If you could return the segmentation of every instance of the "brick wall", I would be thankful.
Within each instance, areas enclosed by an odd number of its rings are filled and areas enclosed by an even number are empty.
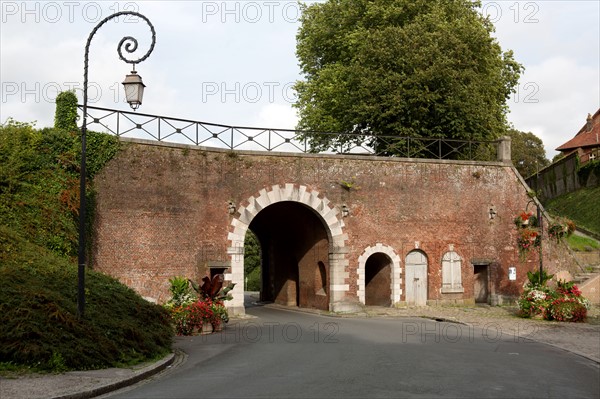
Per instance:
[[[244,231],[266,198],[273,203],[287,198],[283,193],[291,186],[307,199],[301,205],[312,209],[329,236],[329,259],[323,259],[331,292],[327,292],[327,300],[334,302],[358,302],[358,260],[366,248],[382,244],[400,257],[400,301],[404,301],[403,262],[410,251],[418,249],[427,255],[428,301],[433,302],[473,302],[473,262],[488,263],[490,300],[495,303],[518,295],[526,279],[526,271],[538,269],[536,253],[523,263],[519,261],[516,246],[516,230],[512,221],[528,202],[527,187],[512,166],[501,163],[479,164],[472,162],[417,160],[348,156],[238,152],[128,140],[121,151],[96,178],[97,201],[91,264],[96,269],[113,275],[146,297],[162,302],[168,299],[168,279],[176,275],[198,279],[206,273],[211,262],[239,265]],[[462,257],[462,293],[441,293],[441,259],[451,248]],[[552,271],[573,267],[560,248],[545,240],[545,267]],[[312,266],[301,279],[317,283],[321,274]],[[517,266],[517,281],[508,281],[509,266]],[[232,266],[230,277],[239,281],[239,266]],[[309,306],[320,307],[322,298],[312,297]],[[230,201],[237,208],[233,214],[227,212]],[[349,210],[345,218],[341,211],[343,204]],[[490,208],[494,208],[496,217],[490,218]],[[332,232],[334,224],[341,232]]]

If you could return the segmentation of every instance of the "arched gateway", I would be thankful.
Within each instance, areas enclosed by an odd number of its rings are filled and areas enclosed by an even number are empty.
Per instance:
[[[350,288],[347,280],[350,274],[345,270],[349,263],[346,258],[347,250],[345,244],[347,237],[344,233],[344,223],[342,219],[340,210],[332,205],[328,199],[321,196],[319,192],[302,185],[286,184],[282,186],[278,185],[259,191],[258,196],[252,196],[242,203],[231,223],[231,230],[228,236],[229,245],[228,252],[231,259],[231,272],[225,275],[226,279],[236,284],[233,293],[233,300],[228,304],[234,314],[244,313],[244,298],[243,294],[244,280],[244,260],[243,251],[246,232],[257,215],[271,205],[286,202],[299,203],[311,210],[322,223],[326,233],[328,244],[327,260],[329,265],[328,282],[329,289],[327,293],[329,300],[328,309],[334,311],[344,311],[353,310],[355,304],[346,300],[346,294]],[[319,260],[317,264],[317,271],[322,272],[323,262]],[[300,301],[295,302],[300,305]]]

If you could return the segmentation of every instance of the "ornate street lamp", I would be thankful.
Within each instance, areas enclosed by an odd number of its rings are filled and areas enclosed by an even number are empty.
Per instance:
[[[113,19],[122,16],[133,16],[144,20],[150,28],[152,36],[152,41],[149,49],[145,55],[136,60],[130,60],[124,57],[122,51],[123,47],[127,53],[133,53],[137,50],[138,44],[137,40],[130,36],[123,37],[117,47],[119,58],[125,62],[133,65],[133,71],[128,75],[123,83],[125,89],[127,101],[135,111],[141,105],[144,86],[141,78],[135,70],[135,65],[145,60],[153,51],[156,40],[156,35],[154,27],[146,17],[140,13],[129,11],[123,11],[110,15],[97,24],[88,37],[85,48],[84,65],[83,100],[83,121],[81,131],[81,146],[80,190],[79,225],[78,260],[78,317],[83,318],[85,306],[85,277],[86,255],[85,251],[86,245],[86,151],[87,116],[88,88],[88,76],[89,50],[92,38],[101,26]]]

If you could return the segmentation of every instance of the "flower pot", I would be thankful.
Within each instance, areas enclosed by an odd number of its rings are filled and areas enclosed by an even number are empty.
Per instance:
[[[216,323],[212,325],[213,329],[213,332],[218,332],[222,331],[224,327],[224,323]]]
[[[211,334],[213,331],[213,327],[211,323],[207,322],[206,322],[202,324],[202,328],[200,332],[200,334],[204,335],[207,334]]]

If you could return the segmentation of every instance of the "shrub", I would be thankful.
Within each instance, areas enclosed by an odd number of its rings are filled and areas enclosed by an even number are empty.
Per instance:
[[[528,273],[530,281],[518,301],[520,316],[526,318],[533,317],[539,315],[546,320],[553,320],[571,322],[585,321],[590,304],[588,300],[581,296],[581,292],[573,282],[558,281],[556,289],[545,286],[546,279],[547,275],[540,276],[539,273]],[[533,282],[539,282],[536,284],[530,284]]]
[[[254,269],[247,275],[246,290],[249,291],[260,291],[261,289],[261,269],[262,268],[258,267]]]
[[[549,306],[552,300],[552,296],[545,290],[536,289],[532,289],[524,292],[520,298],[518,302],[521,317],[527,318],[532,317],[536,315],[543,314]]]
[[[171,318],[175,328],[176,334],[180,336],[183,335],[192,335],[195,326],[191,323],[190,318],[190,314],[189,310],[188,305],[185,306],[177,306],[170,308],[170,312]]]
[[[565,322],[580,322],[585,321],[587,314],[587,309],[577,298],[571,297],[562,297],[553,301],[550,308],[550,312],[552,319]]]

